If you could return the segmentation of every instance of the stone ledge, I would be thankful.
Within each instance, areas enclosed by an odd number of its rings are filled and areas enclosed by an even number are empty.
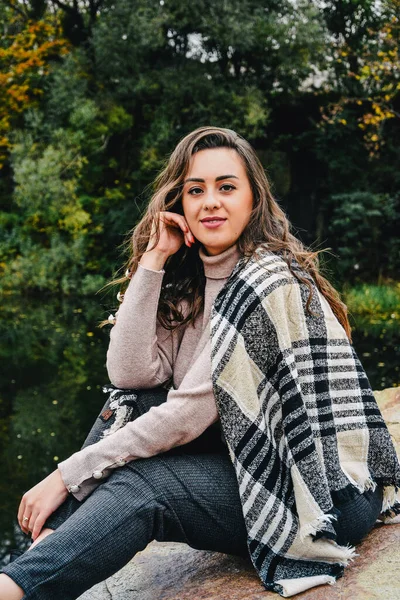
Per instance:
[[[280,598],[277,594],[265,591],[249,560],[211,552],[196,551],[183,544],[152,542],[146,549],[114,576],[96,586],[81,596],[80,600],[267,600]],[[332,586],[321,586],[295,596],[300,600],[379,600],[386,598],[393,600],[400,598],[400,524],[377,526],[357,549],[358,556],[346,570],[345,575]]]

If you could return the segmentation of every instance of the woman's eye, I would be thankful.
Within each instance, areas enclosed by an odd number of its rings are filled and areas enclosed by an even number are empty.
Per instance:
[[[225,185],[221,186],[221,189],[225,188],[229,188],[230,189],[226,191],[229,191],[235,189],[236,189],[233,185],[229,184],[223,184]]]
[[[193,188],[188,191],[189,194],[194,195],[198,195],[197,193],[193,193],[193,192],[198,191],[200,191],[201,193],[202,189],[198,187],[197,188]]]

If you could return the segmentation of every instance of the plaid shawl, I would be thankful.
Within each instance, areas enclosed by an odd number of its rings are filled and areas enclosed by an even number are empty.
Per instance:
[[[332,583],[343,574],[343,568],[354,555],[354,548],[338,546],[332,522],[340,512],[333,506],[336,501],[349,499],[378,484],[385,486],[382,510],[392,514],[400,512],[397,490],[400,483],[400,466],[389,434],[362,366],[344,331],[311,277],[293,260],[292,269],[312,284],[311,314],[305,309],[310,289],[292,274],[280,253],[273,253],[261,245],[253,257],[240,260],[214,303],[211,322],[212,376],[214,392],[225,437],[236,473],[248,536],[248,545],[252,561],[265,587],[287,597],[322,583]]]

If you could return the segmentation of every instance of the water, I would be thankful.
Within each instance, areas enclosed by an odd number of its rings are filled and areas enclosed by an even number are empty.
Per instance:
[[[9,547],[24,547],[28,542],[28,538],[21,534],[15,517],[22,494],[56,468],[58,462],[66,458],[78,449],[83,442],[90,427],[106,399],[101,390],[102,385],[108,381],[105,365],[105,358],[108,341],[108,328],[99,329],[97,325],[106,315],[97,297],[93,300],[72,299],[56,301],[9,300],[3,304],[0,323],[2,345],[1,349],[0,410],[0,451],[2,455],[0,463],[0,559],[6,554]]]
[[[100,329],[96,325],[107,315],[98,297],[91,299],[32,300],[10,299],[3,303],[0,320],[2,346],[0,350],[2,368],[0,382],[0,451],[2,455],[0,462],[0,560],[4,558],[12,547],[26,548],[30,539],[20,532],[16,519],[17,510],[22,494],[56,468],[57,463],[79,449],[106,398],[100,389],[107,380],[105,359],[108,342],[108,328]],[[400,349],[398,328],[389,328],[383,323],[372,325],[360,321],[356,326],[354,344],[374,389],[382,389],[400,383]]]
[[[387,388],[400,386],[400,332],[398,319],[385,321],[375,318],[372,322],[366,318],[359,317],[352,322],[353,330],[353,344],[367,374],[373,390],[381,390]]]

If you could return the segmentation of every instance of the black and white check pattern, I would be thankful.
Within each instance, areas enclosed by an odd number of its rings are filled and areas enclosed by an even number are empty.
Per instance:
[[[310,577],[310,587],[319,583],[332,583],[355,553],[353,549],[335,544],[336,533],[331,523],[338,515],[334,502],[356,496],[377,484],[385,487],[384,508],[399,512],[400,504],[395,495],[400,483],[400,466],[388,431],[377,405],[366,374],[342,327],[313,281],[294,260],[292,268],[312,283],[313,291],[309,313],[305,308],[309,293],[308,287],[293,276],[282,256],[260,246],[255,256],[241,259],[214,304],[211,323],[212,373],[214,391],[223,429],[237,477],[252,560],[266,588],[287,595],[298,592],[289,584],[300,578]]]

